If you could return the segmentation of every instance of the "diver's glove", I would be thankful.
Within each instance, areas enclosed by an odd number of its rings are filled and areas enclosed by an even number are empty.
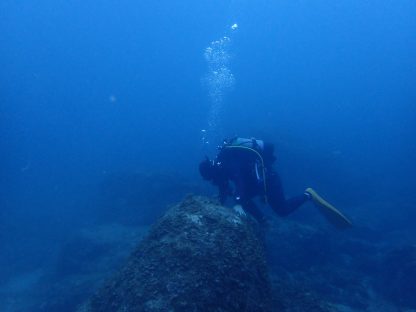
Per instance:
[[[246,214],[244,210],[240,204],[235,205],[233,206],[233,210],[240,216],[246,216]]]

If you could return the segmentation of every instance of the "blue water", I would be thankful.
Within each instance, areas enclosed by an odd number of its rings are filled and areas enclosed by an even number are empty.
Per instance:
[[[288,195],[294,195],[311,185],[327,195],[360,226],[376,228],[381,232],[413,228],[416,143],[415,139],[416,71],[416,2],[409,0],[393,1],[250,1],[244,0],[216,1],[67,1],[59,0],[21,1],[3,0],[0,4],[0,214],[1,277],[6,280],[53,264],[51,257],[72,232],[103,221],[100,203],[102,184],[116,174],[170,174],[193,185],[203,185],[197,171],[198,162],[207,154],[212,157],[219,139],[236,135],[261,138],[276,143],[279,170]],[[226,36],[228,43],[218,48],[227,60],[214,64],[206,56],[206,49]],[[308,213],[299,211],[295,217],[308,222]],[[112,217],[121,220],[123,212],[113,208]],[[177,190],[179,199],[189,189]],[[224,74],[220,80],[213,72],[219,70]]]

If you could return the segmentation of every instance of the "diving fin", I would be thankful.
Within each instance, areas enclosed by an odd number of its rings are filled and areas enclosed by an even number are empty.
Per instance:
[[[306,188],[305,193],[309,194],[311,198],[314,203],[319,209],[323,216],[332,224],[339,229],[344,229],[348,228],[352,226],[352,222],[338,210],[333,206],[321,197],[311,188]]]

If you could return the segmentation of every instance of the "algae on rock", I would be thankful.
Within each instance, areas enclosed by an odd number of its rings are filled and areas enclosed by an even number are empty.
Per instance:
[[[229,208],[221,206],[206,198],[191,196],[169,210],[154,226],[132,254],[125,266],[97,292],[83,308],[87,311],[215,311],[221,312],[246,311],[270,311],[271,297],[270,285],[263,247],[255,233],[249,219]]]

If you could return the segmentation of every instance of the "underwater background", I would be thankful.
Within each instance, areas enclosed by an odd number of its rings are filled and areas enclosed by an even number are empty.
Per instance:
[[[80,304],[86,294],[73,294],[73,283],[52,294],[49,285],[64,285],[69,278],[80,281],[84,272],[93,272],[96,284],[104,278],[103,272],[117,267],[129,253],[136,240],[166,209],[189,193],[215,195],[215,190],[202,181],[197,169],[199,161],[207,155],[213,157],[222,139],[236,136],[260,138],[275,143],[277,156],[276,167],[282,178],[287,196],[298,194],[311,185],[351,218],[355,228],[341,235],[326,227],[312,207],[306,206],[287,218],[276,222],[293,222],[326,231],[338,241],[353,238],[374,247],[374,255],[389,267],[376,273],[400,284],[390,291],[383,290],[365,304],[342,303],[345,311],[370,311],[371,302],[381,297],[389,312],[416,308],[416,301],[396,293],[398,289],[415,289],[416,279],[398,280],[391,274],[403,266],[410,268],[405,275],[416,277],[416,196],[414,190],[416,171],[416,87],[416,2],[410,0],[392,1],[291,1],[249,0],[177,1],[68,1],[58,0],[22,1],[2,0],[0,7],[0,310],[5,311],[71,311],[75,308],[64,301]],[[88,245],[79,237],[89,237],[104,244]],[[313,255],[303,252],[299,261],[307,263]],[[359,275],[374,274],[369,264]],[[350,255],[361,251],[350,246]],[[61,298],[59,305],[48,302]],[[359,274],[353,265],[350,274]],[[319,295],[325,296],[325,290],[317,290]],[[383,262],[384,253],[392,256]]]

